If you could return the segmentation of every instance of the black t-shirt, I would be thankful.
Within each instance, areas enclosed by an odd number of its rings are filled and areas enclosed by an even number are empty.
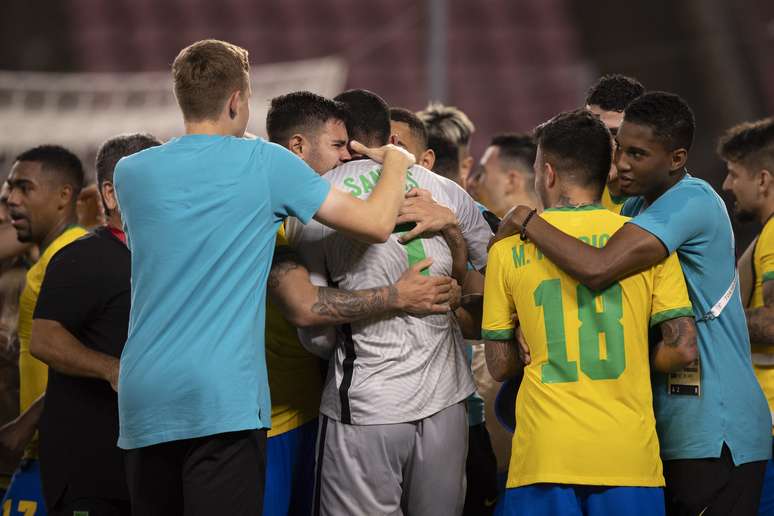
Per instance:
[[[44,496],[49,507],[53,507],[64,496],[63,502],[84,497],[128,500],[122,453],[117,446],[118,432],[118,411],[116,394],[107,381],[65,375],[50,367],[44,409],[39,426],[41,471]],[[48,266],[33,318],[57,321],[86,347],[119,358],[126,340],[130,307],[130,253],[127,247],[105,227],[66,246],[54,256]]]

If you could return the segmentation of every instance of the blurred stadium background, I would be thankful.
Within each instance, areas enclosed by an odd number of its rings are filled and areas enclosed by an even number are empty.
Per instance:
[[[725,170],[713,152],[716,139],[725,128],[740,121],[768,116],[774,109],[774,6],[772,0],[657,0],[630,2],[563,0],[369,0],[288,0],[275,2],[251,0],[52,0],[45,2],[3,0],[0,19],[0,178],[4,178],[16,153],[37,143],[56,142],[75,148],[91,169],[96,148],[107,136],[126,131],[148,130],[165,139],[181,132],[182,126],[171,91],[168,68],[181,47],[208,36],[227,40],[248,48],[253,66],[253,112],[249,129],[261,135],[268,98],[291,90],[308,89],[329,96],[351,86],[376,90],[392,105],[421,110],[431,98],[461,107],[478,126],[472,145],[477,158],[496,132],[528,130],[559,111],[579,106],[589,85],[602,73],[619,72],[637,77],[647,88],[674,91],[685,97],[696,112],[698,130],[688,169],[720,189]],[[738,227],[739,246],[745,245],[757,227]]]

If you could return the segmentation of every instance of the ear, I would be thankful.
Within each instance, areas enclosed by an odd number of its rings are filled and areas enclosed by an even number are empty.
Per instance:
[[[435,162],[435,155],[433,149],[427,149],[421,156],[419,163],[420,165],[429,170],[432,170]]]
[[[113,183],[109,181],[104,181],[100,189],[100,193],[102,198],[103,203],[108,211],[112,213],[116,211],[118,207],[118,204]]]
[[[75,193],[72,186],[68,184],[65,184],[60,187],[59,197],[60,203],[60,208],[73,204],[78,200],[73,198]]]
[[[544,184],[547,189],[554,188],[556,184],[557,176],[555,171],[550,163],[546,162],[544,165]]]
[[[304,159],[304,152],[307,148],[307,143],[305,138],[300,134],[295,134],[288,140],[288,149],[300,158]]]
[[[472,168],[473,164],[473,160],[474,161],[472,156],[468,156],[462,160],[461,165],[461,176],[465,178]]]
[[[774,181],[774,175],[767,169],[762,169],[759,174],[758,181],[758,185],[759,189],[764,195],[768,195],[769,192],[774,193],[771,191],[772,185],[772,181]]]
[[[521,187],[522,191],[524,188],[524,177],[515,170],[511,169],[511,170],[506,171],[506,176],[505,187],[506,193],[510,193],[517,189],[517,185]]]
[[[673,151],[671,155],[671,166],[670,171],[676,171],[682,169],[685,165],[687,161],[688,153],[687,149],[680,148]]]
[[[239,106],[242,93],[238,90],[235,90],[230,96],[227,103],[227,114],[230,120],[235,119],[237,114],[239,110]]]
[[[398,135],[394,133],[392,134],[391,134],[388,140],[388,143],[394,145],[398,145],[399,139]]]

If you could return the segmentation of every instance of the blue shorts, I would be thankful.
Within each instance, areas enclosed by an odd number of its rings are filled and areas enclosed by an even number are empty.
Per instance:
[[[267,439],[267,461],[265,483],[263,516],[278,516],[307,515],[311,514],[313,497],[315,449],[318,425],[318,421],[315,419],[295,429]]]
[[[766,467],[764,480],[759,507],[758,516],[774,516],[774,458],[768,461]]]
[[[498,515],[509,516],[550,516],[554,515],[569,516],[663,516],[665,512],[663,489],[650,487],[617,487],[552,484],[536,484],[527,486],[506,489],[502,505],[498,509]]]
[[[43,497],[40,475],[39,460],[24,460],[14,474],[1,505],[3,515],[16,516],[23,516],[28,515],[43,516],[47,514],[45,503]]]

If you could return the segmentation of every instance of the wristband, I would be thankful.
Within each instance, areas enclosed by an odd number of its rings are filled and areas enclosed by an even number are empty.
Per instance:
[[[524,221],[521,225],[522,227],[520,233],[520,237],[521,241],[526,241],[528,237],[527,238],[526,231],[527,225],[531,219],[536,213],[537,211],[536,209],[532,209],[526,217]]]

